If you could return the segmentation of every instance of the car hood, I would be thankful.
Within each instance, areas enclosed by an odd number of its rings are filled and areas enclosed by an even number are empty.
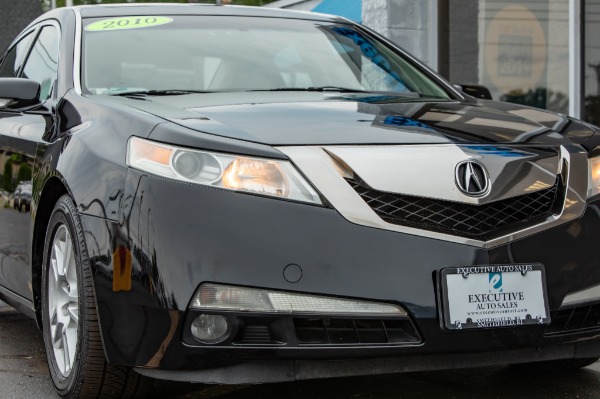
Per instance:
[[[102,101],[115,102],[154,115],[174,123],[197,131],[231,138],[272,145],[384,144],[494,143],[539,143],[554,144],[574,138],[582,139],[594,135],[594,131],[561,115],[518,105],[488,101],[445,101],[374,95],[329,93],[252,92],[248,93],[214,93],[168,96],[126,97],[116,96],[92,96]]]

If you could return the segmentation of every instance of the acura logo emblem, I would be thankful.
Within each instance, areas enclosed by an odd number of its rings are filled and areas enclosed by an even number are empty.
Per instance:
[[[471,161],[465,161],[458,164],[456,168],[456,174],[455,178],[457,186],[464,194],[475,197],[482,196],[488,193],[489,189],[489,178],[487,172],[483,166],[477,162]]]

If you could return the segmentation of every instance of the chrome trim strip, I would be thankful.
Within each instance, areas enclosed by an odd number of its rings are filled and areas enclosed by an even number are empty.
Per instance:
[[[75,23],[75,30],[73,62],[73,79],[74,89],[76,93],[80,95],[82,94],[81,76],[81,63],[82,41],[82,19],[80,11],[78,8],[73,8],[75,15],[76,20]]]
[[[37,27],[39,28],[38,37],[42,29],[46,26],[52,26],[57,29],[59,46],[58,50],[57,67],[55,75],[58,79],[63,61],[61,57],[61,47],[62,43],[63,31],[61,25],[55,20],[45,20],[38,23]],[[59,88],[58,85],[58,81],[54,81],[52,88],[52,92],[50,93],[52,100],[57,101],[58,92]],[[32,42],[32,46],[35,46],[37,40],[37,36],[34,42]],[[30,51],[33,51],[33,47],[31,47]],[[23,66],[24,69],[24,63]]]
[[[403,58],[408,59],[419,68],[426,71],[428,78],[435,81],[438,85],[443,87],[446,91],[451,93],[455,96],[454,99],[462,100],[466,100],[465,94],[460,91],[453,85],[447,81],[425,63],[419,60],[399,46],[397,43],[389,39],[385,36],[370,28],[364,25],[358,24],[355,26],[375,37],[397,52],[401,54]]]
[[[563,301],[561,307],[572,305],[577,305],[600,300],[600,284],[592,287],[571,293],[566,296]]]
[[[565,179],[566,197],[560,214],[550,216],[542,223],[488,241],[484,241],[387,223],[374,212],[344,179],[339,167],[328,153],[334,147],[327,147],[327,151],[321,147],[276,147],[282,152],[287,155],[344,218],[353,223],[360,225],[408,234],[483,248],[490,248],[510,242],[539,232],[580,217],[586,209],[587,177],[587,154],[580,146],[567,144],[560,147],[559,161],[559,173]],[[374,146],[364,146],[362,151],[367,152],[372,150]],[[399,148],[403,146],[385,146]]]
[[[81,131],[88,128],[90,125],[91,127],[91,122],[84,122],[84,123],[77,125],[67,130],[66,134],[71,135]]]
[[[488,203],[533,192],[551,187],[555,184],[557,174],[560,169],[560,154],[551,156],[550,151],[542,156],[537,153],[513,150],[513,156],[508,157],[482,153],[479,146],[443,144],[395,146],[370,146],[367,151],[366,146],[323,146],[324,150],[341,160],[355,173],[372,188],[378,191],[403,194],[451,201],[476,205]],[[460,191],[456,183],[456,166],[466,161],[481,163],[489,173],[488,189],[484,196],[469,196]]]

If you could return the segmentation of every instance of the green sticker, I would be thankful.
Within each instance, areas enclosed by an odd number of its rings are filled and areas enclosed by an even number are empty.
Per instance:
[[[131,17],[124,17],[102,20],[91,24],[85,27],[85,30],[90,31],[105,31],[151,27],[170,23],[174,20],[172,18],[157,16],[133,16]]]

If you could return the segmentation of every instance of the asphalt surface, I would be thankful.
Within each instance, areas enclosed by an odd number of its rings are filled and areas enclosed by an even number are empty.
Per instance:
[[[424,372],[372,377],[336,379],[250,386],[210,386],[164,382],[156,382],[152,399],[164,398],[181,399],[365,399],[426,399],[431,398],[476,399],[504,399],[525,398],[529,399],[600,398],[600,362],[583,369],[570,372],[543,375],[519,374],[502,367],[458,370],[439,372]],[[48,373],[41,334],[33,321],[4,304],[0,302],[0,399],[58,399]]]

